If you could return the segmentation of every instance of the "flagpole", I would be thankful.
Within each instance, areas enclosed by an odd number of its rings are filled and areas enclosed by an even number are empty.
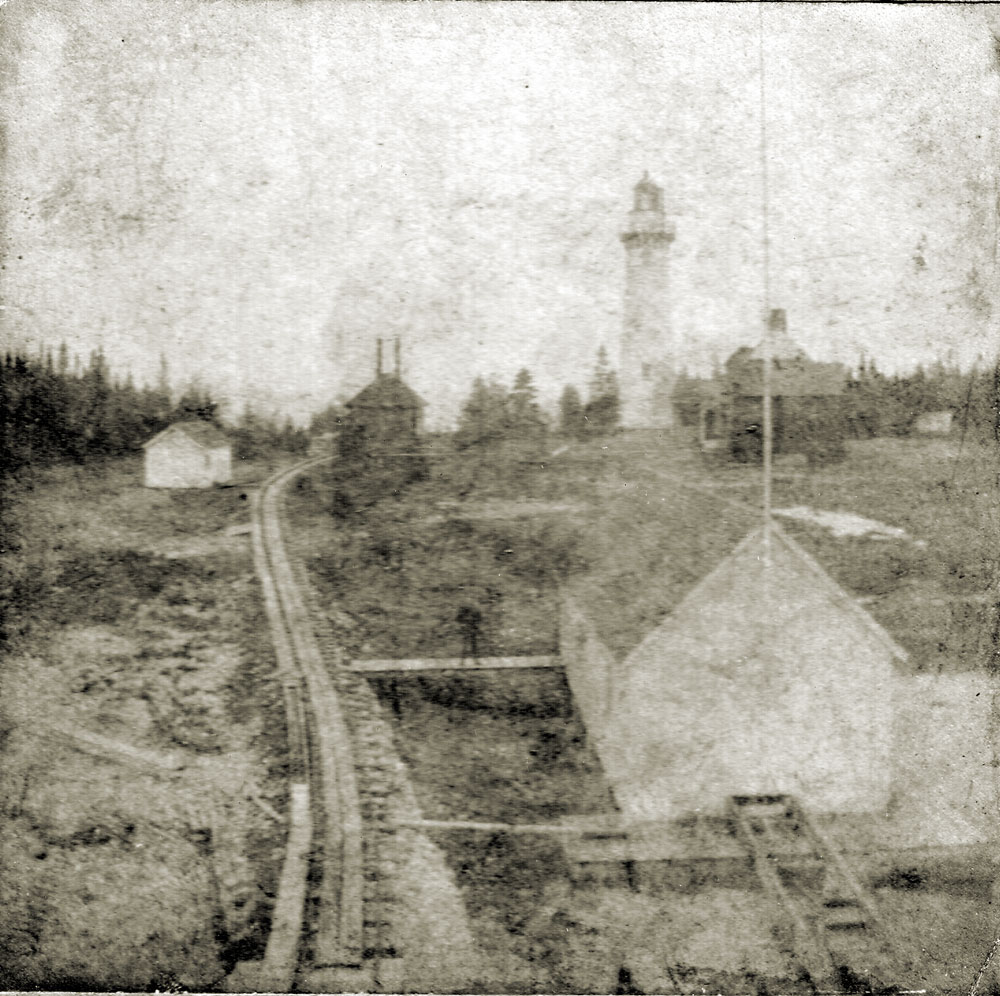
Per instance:
[[[770,247],[769,224],[769,194],[767,158],[766,104],[763,3],[758,2],[759,26],[760,118],[760,148],[762,195],[763,284],[764,310],[764,332],[761,352],[763,369],[762,374],[762,410],[763,531],[765,566],[769,566],[771,557],[771,530],[773,435],[773,423],[771,389],[772,355],[770,320]]]

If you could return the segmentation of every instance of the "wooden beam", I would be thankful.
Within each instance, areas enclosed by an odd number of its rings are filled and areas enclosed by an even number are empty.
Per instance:
[[[557,655],[539,655],[534,656],[442,658],[404,659],[362,659],[349,661],[349,670],[360,673],[368,673],[442,671],[494,670],[507,669],[548,669],[562,667],[561,658]]]
[[[84,752],[102,757],[108,760],[126,763],[153,770],[179,771],[185,767],[185,759],[179,751],[166,752],[142,748],[76,727],[65,724],[52,723],[45,726],[35,727],[38,733],[54,735],[67,741],[74,747]]]
[[[609,831],[602,825],[598,825],[593,828],[579,825],[567,824],[519,824],[450,820],[408,819],[394,821],[393,825],[400,828],[419,830],[431,830],[474,831],[494,833],[527,834],[561,834],[573,836],[579,836],[595,829],[603,833]]]

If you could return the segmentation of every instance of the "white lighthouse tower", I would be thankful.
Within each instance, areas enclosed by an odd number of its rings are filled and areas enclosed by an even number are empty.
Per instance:
[[[662,201],[662,189],[645,174],[634,189],[634,207],[629,213],[627,229],[621,234],[626,256],[626,272],[623,327],[620,363],[621,420],[625,428],[670,428],[673,424],[672,395],[675,378],[675,348],[670,323],[668,269],[669,247],[674,238],[674,226],[665,217]]]

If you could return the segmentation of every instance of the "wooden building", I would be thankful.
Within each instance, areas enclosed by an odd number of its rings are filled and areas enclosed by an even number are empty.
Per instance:
[[[144,454],[144,485],[151,488],[207,488],[217,484],[228,483],[231,479],[231,445],[227,437],[215,426],[204,421],[195,420],[175,423],[162,431],[143,444]]]
[[[939,411],[925,412],[918,415],[914,422],[913,433],[922,436],[948,436],[952,431],[954,419],[952,410],[941,410]]]
[[[334,465],[335,483],[335,511],[345,511],[352,507],[368,504],[422,477],[427,472],[421,432],[424,402],[401,378],[400,347],[398,338],[395,343],[395,368],[392,374],[383,370],[382,342],[380,338],[377,343],[376,378],[345,404],[346,412],[337,441],[337,458]]]
[[[667,557],[641,578],[636,577],[654,544],[622,539],[608,545],[608,557],[593,574],[567,587],[561,613],[561,651],[569,684],[626,822],[675,819],[689,815],[721,815],[730,796],[791,794],[815,812],[878,812],[890,799],[893,663],[907,654],[789,535],[772,525],[766,549],[762,529],[752,531],[695,583],[697,564],[706,562],[715,537],[687,538],[687,551],[666,540]]]
[[[829,461],[843,457],[847,426],[844,398],[846,371],[841,364],[813,362],[788,334],[784,309],[774,309],[769,318],[770,394],[772,399],[773,453],[803,453],[812,461]],[[726,362],[725,387],[730,455],[738,461],[760,460],[763,445],[762,418],[764,387],[764,346],[763,342],[755,347],[741,347]]]

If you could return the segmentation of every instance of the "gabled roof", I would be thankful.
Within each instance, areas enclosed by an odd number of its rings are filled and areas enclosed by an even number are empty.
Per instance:
[[[910,656],[871,615],[821,567],[819,563],[773,521],[770,525],[771,556],[775,555],[777,548],[790,555],[794,565],[800,567],[810,583],[820,590],[825,597],[843,611],[854,617],[875,641],[879,642],[892,656],[905,662]],[[678,612],[685,607],[698,602],[722,574],[728,571],[733,563],[749,554],[762,561],[765,555],[765,542],[764,527],[760,526],[745,537],[736,548],[688,593],[674,611]],[[757,593],[762,610],[766,610],[763,593]]]
[[[230,446],[230,441],[219,428],[200,419],[175,423],[158,433],[142,444],[144,449],[178,433],[182,434],[200,446],[206,449],[216,449]]]
[[[595,632],[615,657],[624,658],[681,606],[706,597],[736,562],[763,548],[763,536],[756,510],[686,486],[679,479],[674,486],[666,482],[659,493],[636,494],[628,501],[624,494],[587,527],[586,554],[590,568],[567,582],[567,594],[591,622]],[[907,660],[907,653],[852,596],[835,581],[811,555],[774,523],[770,537],[781,553],[779,570],[791,571],[853,617],[898,660]],[[741,604],[738,611],[745,611],[750,624],[749,605]]]
[[[773,360],[795,360],[808,361],[809,357],[806,353],[791,337],[786,331],[772,332],[769,342],[765,344],[763,340],[753,347],[748,355],[749,359],[760,361],[764,359],[766,344]]]
[[[608,494],[591,520],[580,525],[585,540],[580,549],[588,567],[569,580],[566,591],[595,626],[596,633],[615,656],[624,657],[678,605],[693,587],[721,562],[759,520],[754,508],[738,508],[724,498],[685,486],[680,479],[667,480],[645,487],[632,478],[623,480],[616,493]]]
[[[796,397],[834,395],[843,394],[847,371],[841,364],[819,362],[811,359],[784,333],[777,333],[772,342],[771,393],[775,396]],[[727,375],[731,391],[738,395],[759,397],[762,393],[763,371],[763,343],[751,349],[745,346],[732,354],[726,363]]]
[[[419,409],[426,403],[396,374],[381,374],[344,405],[347,409],[360,408]]]

